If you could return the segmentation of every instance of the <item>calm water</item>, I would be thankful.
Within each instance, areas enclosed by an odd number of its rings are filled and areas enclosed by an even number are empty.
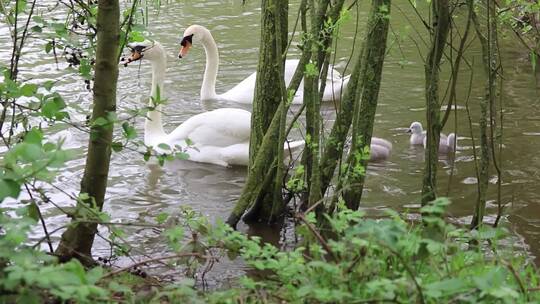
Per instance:
[[[389,38],[391,46],[385,65],[375,129],[375,135],[391,140],[395,147],[389,161],[371,166],[363,206],[373,214],[379,214],[386,208],[416,213],[419,203],[423,165],[423,148],[410,148],[405,130],[413,120],[424,121],[424,81],[423,58],[426,54],[425,46],[416,29],[424,35],[424,30],[419,23],[410,23],[416,16],[404,2],[393,7],[392,32]],[[205,61],[202,45],[194,46],[188,58],[178,61],[176,57],[180,36],[185,28],[192,24],[203,24],[211,30],[219,46],[221,63],[217,84],[218,93],[225,91],[254,71],[257,65],[260,12],[258,1],[248,1],[245,7],[239,1],[183,1],[165,5],[157,12],[151,13],[148,29],[153,39],[160,41],[169,52],[169,66],[165,88],[169,102],[164,111],[165,130],[170,130],[191,116],[209,109],[226,106],[241,107],[233,104],[200,104],[199,93]],[[106,207],[114,221],[152,222],[160,212],[177,212],[180,206],[188,205],[213,219],[227,217],[241,191],[246,172],[243,168],[226,169],[221,167],[184,161],[171,164],[163,168],[145,163],[141,156],[134,152],[113,153]],[[505,69],[504,97],[505,115],[502,198],[504,204],[509,204],[502,223],[517,236],[511,240],[516,246],[526,248],[537,260],[540,253],[540,194],[537,187],[540,180],[540,122],[539,83],[535,80],[526,52],[510,35],[502,44],[502,57]],[[463,107],[468,87],[468,73],[463,73],[458,89],[457,131],[461,148],[453,161],[441,157],[439,178],[441,186],[440,193],[448,193],[453,202],[449,212],[452,219],[461,223],[469,223],[476,198],[474,164],[467,120]],[[86,90],[83,83],[62,63],[57,67],[51,55],[43,55],[41,42],[36,41],[26,50],[21,69],[22,77],[42,80],[59,79],[58,89],[68,102],[82,107],[71,112],[73,120],[83,121],[91,102],[91,93]],[[140,66],[134,65],[120,70],[118,101],[120,115],[130,109],[141,107],[147,102],[151,76],[149,63],[143,62]],[[166,249],[166,243],[150,230],[128,229],[127,241],[149,255],[161,255]],[[78,192],[84,161],[82,157],[68,163],[68,167],[57,179],[56,185],[70,193]],[[343,71],[352,50],[356,13],[345,26],[335,61],[338,70]],[[467,60],[474,63],[475,82],[470,102],[473,112],[483,93],[482,69],[478,46],[474,44]],[[241,263],[225,262],[212,270],[222,281],[236,276],[245,269]],[[52,206],[42,206],[50,230],[65,224],[68,219]],[[70,142],[74,146],[85,146],[87,134],[69,128],[73,136]],[[328,104],[323,111],[326,126],[330,127],[333,121],[334,105]],[[72,204],[65,194],[50,191],[52,199],[64,205]],[[106,242],[98,239],[94,252],[98,255],[108,255]],[[490,203],[487,220],[492,222],[496,213],[496,205]],[[0,26],[2,44],[8,42],[7,29]],[[296,16],[297,2],[291,8],[291,31]],[[358,15],[363,24],[368,10],[365,4]],[[141,138],[143,133],[143,120],[138,118],[136,124]],[[445,129],[445,133],[453,132],[454,122],[451,118]],[[496,187],[492,183],[489,198],[496,199]],[[8,49],[2,49],[0,55],[4,63],[8,56]],[[49,128],[51,134],[66,127],[58,125]],[[32,238],[40,238],[43,232],[37,228]],[[293,58],[299,53],[293,46],[289,52]],[[354,49],[359,50],[361,40],[359,35]]]

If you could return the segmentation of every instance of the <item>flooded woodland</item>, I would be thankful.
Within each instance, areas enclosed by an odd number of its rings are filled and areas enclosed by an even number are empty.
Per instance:
[[[0,0],[0,106],[0,302],[4,303],[136,303],[532,303],[539,301],[540,225],[540,95],[540,3],[535,0],[345,1],[341,0],[183,1],[144,0]]]

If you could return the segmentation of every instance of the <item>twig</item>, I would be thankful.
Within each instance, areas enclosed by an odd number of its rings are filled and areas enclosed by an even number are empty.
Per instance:
[[[312,224],[307,221],[303,213],[297,213],[296,212],[295,217],[301,220],[318,240],[319,242],[332,257],[335,261],[337,258],[332,250],[329,246],[328,244],[321,235]]]
[[[37,211],[38,216],[42,225],[42,227],[44,231],[45,237],[47,241],[49,249],[49,250],[52,254],[54,251],[50,237],[50,235],[48,232],[46,224],[41,212],[41,211],[30,190],[27,183],[24,183],[24,186],[31,199],[31,200],[35,207]]]
[[[101,279],[103,279],[114,276],[118,274],[129,270],[137,266],[150,263],[166,260],[185,257],[196,257],[208,259],[213,258],[213,257],[204,256],[198,253],[184,253],[180,254],[177,254],[168,256],[153,258],[145,260],[135,263],[131,265],[108,273],[104,275]]]

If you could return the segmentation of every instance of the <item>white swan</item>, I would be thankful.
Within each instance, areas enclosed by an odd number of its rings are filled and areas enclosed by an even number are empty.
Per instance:
[[[219,59],[218,48],[213,37],[208,29],[200,25],[192,25],[185,30],[181,43],[181,48],[178,57],[183,58],[186,56],[193,43],[201,42],[204,48],[206,56],[206,65],[200,95],[200,100],[224,100],[248,104],[253,102],[254,93],[256,78],[256,72],[255,72],[228,91],[222,94],[216,95],[215,86],[219,63]],[[322,101],[340,100],[342,88],[346,87],[350,76],[342,77],[340,73],[332,68],[329,70]],[[287,86],[290,83],[299,61],[295,59],[293,60],[286,60],[285,69],[285,80]],[[303,95],[303,81],[293,99],[293,103],[302,103]]]
[[[410,140],[410,144],[413,145],[422,145],[425,137],[426,137],[426,131],[424,131],[421,123],[416,121],[412,123],[407,131],[407,133],[411,133]]]
[[[164,143],[173,149],[179,147],[187,152],[191,161],[215,164],[220,166],[243,165],[248,165],[249,159],[250,118],[252,113],[241,109],[229,108],[222,108],[192,116],[170,133],[166,134],[163,129],[161,119],[161,105],[156,106],[151,97],[149,105],[156,108],[148,112],[145,121],[145,128],[144,141],[145,145],[152,146],[156,152],[162,153],[169,149],[163,149],[157,146]],[[152,81],[151,96],[155,99],[158,95],[163,96],[163,88],[166,66],[166,53],[158,42],[145,42],[128,45],[132,53],[125,64],[145,58],[152,63]],[[293,149],[303,146],[304,141],[294,141],[284,145]]]
[[[80,148],[81,144],[76,141],[73,137],[73,136],[72,132],[67,129],[65,129],[57,132],[48,136],[47,135],[46,142],[47,142],[55,144],[61,144],[62,149],[69,149]]]
[[[443,135],[442,134],[439,143],[439,153],[442,154],[446,154],[452,152],[454,152],[454,148],[457,148],[457,138],[455,134],[454,133],[450,133],[447,137]],[[425,149],[427,145],[427,137],[424,137],[423,141],[423,145]]]
[[[380,138],[376,137],[372,137],[371,139],[370,150],[370,161],[379,161],[388,159],[392,150],[392,143],[387,140]]]

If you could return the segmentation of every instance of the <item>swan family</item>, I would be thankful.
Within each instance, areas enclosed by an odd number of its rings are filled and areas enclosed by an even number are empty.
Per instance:
[[[165,75],[167,63],[166,53],[160,43],[146,41],[128,44],[131,53],[125,64],[143,59],[149,61],[152,67],[152,81],[150,93],[149,110],[146,115],[144,129],[144,144],[150,146],[158,153],[168,153],[180,150],[188,154],[190,161],[213,164],[227,167],[235,165],[247,166],[249,162],[249,147],[251,120],[251,113],[245,110],[236,108],[221,108],[192,116],[168,134],[164,131],[161,118],[162,104],[156,100],[163,96]],[[219,60],[217,45],[209,30],[199,25],[192,25],[186,29],[181,40],[181,46],[178,58],[185,58],[193,44],[202,43],[206,56],[206,65],[200,93],[200,100],[224,100],[242,103],[253,103],[256,73],[252,74],[225,93],[218,95],[215,89]],[[342,90],[348,84],[349,76],[343,77],[332,68],[326,81],[323,101],[339,100]],[[370,148],[370,161],[379,161],[388,159],[392,150],[392,142],[372,136]],[[419,122],[413,122],[408,130],[411,134],[410,145],[426,145],[426,133]],[[456,136],[452,133],[447,137],[441,134],[440,153],[447,153],[454,150],[456,145]],[[285,80],[288,85],[299,62],[299,60],[286,60],[285,73]],[[304,147],[304,140],[285,142],[284,149],[296,150]],[[303,94],[301,85],[292,102],[301,104]]]
[[[425,149],[427,144],[426,131],[424,131],[421,123],[416,121],[412,123],[408,129],[407,132],[411,134],[410,139],[410,145],[422,145]],[[439,153],[444,154],[451,153],[449,152],[454,152],[457,145],[457,138],[455,134],[451,133],[447,136],[441,133],[440,135],[439,148]]]
[[[179,149],[187,153],[191,161],[214,164],[227,167],[234,165],[246,166],[249,161],[249,143],[251,120],[251,113],[243,109],[229,108],[221,108],[192,116],[168,134],[164,132],[161,119],[162,105],[156,102],[156,98],[162,94],[166,67],[166,54],[161,44],[155,42],[151,44],[146,43],[130,44],[131,54],[127,61],[129,63],[142,59],[150,61],[152,68],[152,77],[151,96],[149,104],[150,109],[145,120],[144,133],[144,142],[146,146],[151,146],[159,153],[164,153]],[[287,143],[284,148],[293,150],[303,146],[304,140]]]

